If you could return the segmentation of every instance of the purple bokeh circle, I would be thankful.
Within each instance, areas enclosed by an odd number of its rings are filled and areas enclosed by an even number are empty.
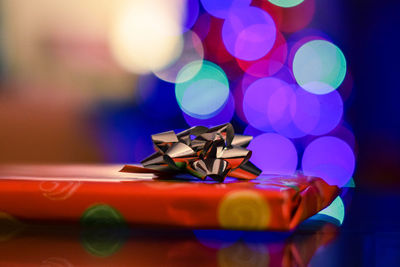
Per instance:
[[[315,135],[322,135],[330,132],[340,123],[343,113],[343,103],[338,92],[335,91],[325,95],[316,95],[308,92],[296,85],[287,83],[275,77],[267,77],[255,81],[247,87],[243,85],[244,96],[243,99],[243,112],[247,121],[252,127],[265,132],[276,132],[289,138],[299,138],[308,134]],[[247,84],[251,79],[245,76],[242,82]]]
[[[298,49],[306,43],[315,40],[326,40],[331,41],[331,38],[325,33],[319,30],[313,29],[305,29],[291,34],[287,41],[289,51],[288,52],[287,63],[289,68],[293,70],[293,60],[296,53]]]
[[[280,134],[290,138],[296,138],[305,135],[304,133],[299,130],[294,126],[291,112],[291,107],[295,101],[292,100],[296,98],[296,96],[292,85],[287,85],[276,89],[269,99],[267,107],[268,113],[268,118],[273,129]]]
[[[249,7],[245,8],[239,8],[231,9],[222,27],[222,40],[228,52],[237,58],[244,60],[256,60],[266,55],[272,48],[276,39],[276,27],[274,21],[268,13],[257,7]]]
[[[188,0],[186,1],[185,12],[185,19],[183,25],[183,30],[184,32],[191,29],[196,21],[198,17],[199,13],[199,1],[197,0]]]
[[[274,121],[271,120],[272,127],[277,132],[289,138],[300,138],[310,133],[315,127],[319,120],[319,113],[320,109],[319,102],[316,96],[307,92],[298,86],[296,85],[292,85],[293,91],[287,90],[286,94],[281,97],[283,99],[285,96],[287,105],[283,111],[280,118]],[[278,100],[275,101],[271,99],[275,104]]]
[[[357,154],[356,151],[356,140],[353,132],[351,128],[347,123],[343,122],[340,123],[334,130],[330,132],[330,135],[333,136],[337,137],[344,141],[352,148],[354,153]]]
[[[248,125],[243,132],[244,135],[249,135],[255,137],[259,135],[263,134],[265,133],[255,128],[250,125]]]
[[[290,110],[295,126],[302,131],[307,134],[314,130],[318,123],[320,118],[320,103],[317,96],[306,91],[301,88],[302,87],[297,86],[295,96],[292,100]]]
[[[355,167],[355,156],[350,146],[344,141],[336,137],[330,136],[325,136],[317,139],[310,143],[305,149],[302,160],[302,169],[305,175],[316,176],[325,180],[328,184],[333,185],[344,186],[349,181],[353,174]]]
[[[243,111],[248,122],[251,125],[255,128],[264,132],[273,131],[272,125],[269,120],[269,114],[268,104],[270,100],[273,95],[279,88],[289,86],[284,81],[274,78],[268,78],[270,77],[257,80],[250,85],[245,92],[243,99]]]
[[[248,149],[252,151],[252,155],[251,160],[254,164],[260,168],[264,174],[272,174],[291,175],[295,173],[297,166],[298,161],[298,157],[296,149],[294,145],[290,140],[285,137],[275,133],[266,133],[258,136],[253,139],[248,147]]]
[[[328,133],[334,129],[340,122],[342,118],[343,112],[343,102],[340,95],[336,90],[332,92],[324,95],[319,95],[317,96],[320,106],[319,116],[319,120],[314,129],[309,134],[316,135],[322,135]]]
[[[216,17],[221,18],[226,18],[228,15],[230,10],[238,8],[239,9],[244,8],[249,6],[251,2],[251,0],[201,0],[201,2],[205,10],[210,14]]]

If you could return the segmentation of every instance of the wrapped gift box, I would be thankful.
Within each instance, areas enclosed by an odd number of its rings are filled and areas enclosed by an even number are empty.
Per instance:
[[[339,193],[339,188],[329,185],[320,178],[301,176],[284,176],[262,175],[254,180],[240,180],[227,178],[224,183],[196,180],[165,180],[155,179],[152,174],[119,173],[120,165],[97,165],[25,166],[0,166],[0,211],[3,217],[9,217],[18,221],[41,222],[75,222],[80,221],[83,225],[119,223],[134,226],[144,226],[188,228],[219,229],[272,230],[282,231],[294,229],[299,223],[329,205]]]

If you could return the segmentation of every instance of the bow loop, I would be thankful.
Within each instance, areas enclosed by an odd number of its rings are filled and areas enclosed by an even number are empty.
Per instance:
[[[154,170],[155,174],[171,175],[184,172],[188,173],[203,180],[208,176],[219,182],[223,182],[226,177],[229,176],[241,179],[255,179],[262,171],[250,162],[249,162],[252,152],[246,148],[252,139],[252,136],[236,135],[235,136],[233,126],[229,123],[210,128],[199,126],[192,127],[177,134],[173,131],[169,131],[152,135],[152,139],[156,152],[146,158],[141,162],[145,169],[149,171]],[[124,172],[130,168],[124,168]]]

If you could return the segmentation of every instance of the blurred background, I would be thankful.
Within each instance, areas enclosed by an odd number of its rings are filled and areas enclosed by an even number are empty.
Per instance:
[[[400,4],[393,0],[383,4],[376,1],[300,0],[169,0],[88,0],[84,1],[42,0],[31,1],[0,0],[0,163],[137,163],[153,151],[150,135],[172,129],[179,131],[195,125],[208,126],[231,122],[237,132],[256,136],[250,146],[254,153],[252,161],[265,172],[287,174],[300,170],[307,174],[325,177],[329,182],[342,186],[353,181],[360,186],[392,189],[400,186],[400,123],[398,104],[400,95],[398,81],[399,38],[396,29],[400,19],[395,13]]]

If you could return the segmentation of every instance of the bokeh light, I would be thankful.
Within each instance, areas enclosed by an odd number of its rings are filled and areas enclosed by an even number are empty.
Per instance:
[[[318,213],[317,215],[324,215],[329,216],[335,219],[339,222],[339,226],[340,225],[343,223],[345,215],[345,209],[344,204],[340,196],[338,196],[329,206]]]
[[[342,98],[343,101],[351,100],[348,102],[351,102],[352,98],[352,93],[354,85],[354,79],[352,74],[350,70],[348,68],[344,80],[337,90],[340,94]]]
[[[347,123],[343,122],[337,126],[334,130],[329,133],[329,135],[337,137],[344,141],[352,148],[355,155],[357,155],[356,146],[356,140],[353,132],[351,128]]]
[[[265,132],[274,131],[270,119],[272,118],[275,123],[285,110],[288,105],[289,98],[285,97],[282,99],[276,99],[280,93],[281,95],[290,94],[291,87],[285,82],[276,78],[269,77],[257,80],[248,87],[244,95],[243,102],[243,111],[249,124],[255,128]],[[278,101],[277,103],[273,103],[273,101]]]
[[[207,36],[210,30],[211,18],[211,16],[207,13],[205,13],[200,15],[195,23],[192,28],[192,32],[193,30],[199,37],[202,41]]]
[[[247,73],[256,77],[262,77],[271,76],[278,72],[284,65],[287,55],[287,46],[286,41],[283,35],[279,32],[277,32],[276,40],[270,52],[263,57],[257,60],[253,61],[248,61],[236,59],[241,69]]]
[[[352,177],[355,167],[355,159],[354,154],[350,146],[342,140],[336,137],[329,136],[325,136],[317,139],[310,143],[305,149],[302,160],[302,168],[305,175],[315,176],[323,178],[328,183],[332,185],[344,186]]]
[[[93,121],[101,131],[93,131],[99,139],[100,153],[85,141],[87,132],[82,131],[82,141],[89,147],[77,146],[80,150],[88,149],[82,156],[94,161],[121,162],[138,162],[153,151],[148,135],[170,129],[199,125],[211,126],[231,122],[237,131],[256,137],[252,145],[272,134],[280,139],[266,151],[253,147],[260,166],[267,164],[266,171],[281,172],[275,159],[298,152],[305,172],[342,184],[352,176],[358,149],[354,134],[346,121],[345,111],[353,102],[354,79],[342,52],[336,45],[343,41],[336,28],[324,24],[331,18],[325,14],[335,15],[337,4],[317,4],[318,14],[315,0],[134,0],[92,2],[87,4],[69,1],[49,9],[45,5],[49,0],[45,0],[39,5],[6,4],[4,12],[12,11],[15,15],[6,16],[4,31],[7,41],[2,50],[4,74],[12,73],[10,83],[6,82],[5,87],[17,85],[17,90],[35,91],[42,87],[61,88],[54,97],[69,101],[64,108],[78,111],[82,104],[94,104]],[[78,114],[67,112],[64,119],[75,121]],[[296,167],[294,162],[289,169],[292,173]],[[326,33],[315,27],[323,25]],[[270,138],[259,146],[268,145]],[[37,140],[43,139],[38,131]],[[16,150],[9,144],[9,151]]]
[[[245,93],[250,85],[256,81],[260,79],[260,78],[247,73],[246,73],[242,76],[241,83],[241,89],[243,93]]]
[[[314,40],[305,44],[297,50],[293,62],[293,73],[299,85],[306,90],[315,94],[327,94],[337,89],[344,79],[346,72],[346,60],[341,50],[333,44],[324,40]]]
[[[296,6],[302,3],[305,0],[267,0],[277,6],[282,7],[288,8]]]
[[[278,134],[274,133],[266,133],[258,136],[253,139],[247,148],[253,152],[252,157],[252,162],[260,168],[264,174],[274,174],[291,175],[295,173],[297,166],[298,161],[298,157],[296,149],[293,143],[288,139]]]
[[[331,41],[331,38],[325,33],[319,30],[317,30],[308,28],[291,34],[287,40],[287,44],[289,49],[289,52],[287,58],[287,64],[288,66],[292,71],[293,67],[293,61],[297,50],[305,44],[311,41],[316,40],[322,40]]]
[[[226,18],[228,15],[230,10],[238,8],[239,9],[244,8],[249,6],[251,2],[251,0],[217,0],[219,1],[211,0],[201,0],[201,2],[205,10],[212,15],[219,18]]]
[[[336,91],[326,95],[318,95],[312,94],[293,84],[289,84],[281,80],[274,77],[268,77],[257,80],[249,85],[244,94],[243,101],[243,112],[248,123],[255,128],[265,132],[269,132],[273,131],[290,138],[297,138],[302,137],[308,134],[317,135],[326,134],[335,128],[339,123],[342,117],[343,111],[343,104],[339,95]],[[244,78],[242,82],[247,83],[246,79],[252,78]]]
[[[268,118],[273,129],[278,132],[282,130],[288,126],[291,122],[292,118],[291,117],[290,110],[291,100],[295,97],[294,92],[292,86],[287,85],[276,88],[269,99],[267,103]]]
[[[245,135],[250,135],[254,137],[255,137],[264,133],[264,132],[261,131],[255,128],[250,125],[248,125],[245,129],[243,133]]]
[[[230,93],[226,104],[222,110],[214,116],[210,118],[206,119],[200,119],[192,117],[183,112],[183,116],[185,120],[189,126],[196,126],[200,125],[208,127],[210,127],[230,122],[233,116],[235,108],[235,104],[234,97]]]
[[[176,17],[167,16],[165,11],[172,8],[156,0],[159,5],[154,11],[153,4],[138,0],[139,11],[152,5],[152,14],[159,14],[156,19],[158,24],[172,28],[163,33],[154,32],[150,22],[140,16],[140,23],[130,16],[138,13],[130,8],[121,13],[130,18],[119,18],[119,28],[125,31],[135,29],[136,25],[146,23],[146,30],[159,36],[141,40],[138,45],[136,38],[144,33],[133,31],[126,43],[132,42],[143,49],[144,53],[136,53],[137,49],[131,44],[123,48],[132,55],[121,55],[123,63],[131,71],[141,73],[151,71],[168,86],[161,86],[167,90],[171,86],[175,86],[175,96],[186,123],[190,126],[202,125],[212,126],[240,119],[246,133],[255,136],[249,147],[253,152],[252,161],[266,173],[281,174],[294,174],[298,164],[298,153],[303,153],[301,165],[305,175],[319,176],[334,184],[343,185],[351,179],[355,166],[355,140],[351,130],[343,126],[343,100],[340,93],[347,99],[350,94],[353,81],[349,77],[347,83],[343,82],[347,72],[345,57],[339,48],[333,44],[328,36],[319,30],[304,29],[312,20],[315,10],[315,0],[254,0],[224,0],[220,1],[200,0],[206,12],[199,10],[199,0],[174,1],[175,11],[169,13]],[[162,85],[158,82],[139,88],[136,101],[143,112],[152,109],[157,113],[164,113],[156,118],[175,117],[175,112],[162,112],[164,104],[153,101],[154,96],[165,98],[157,88]],[[148,42],[158,45],[167,42],[164,51],[149,52],[143,48],[156,50]],[[136,64],[136,54],[141,54],[140,65]],[[120,49],[113,44],[114,50]],[[234,90],[229,89],[230,82]],[[153,57],[157,64],[151,62]],[[317,137],[326,134],[331,136]],[[158,54],[166,56],[158,58]]]
[[[186,0],[185,3],[185,11],[184,15],[185,15],[183,23],[183,31],[186,31],[192,28],[196,21],[198,17],[199,13],[199,1],[197,0]]]
[[[195,76],[186,82],[176,84],[175,89],[175,94],[179,105],[184,112],[192,117],[200,119],[207,119],[212,117],[220,111],[225,105],[229,96],[229,82],[223,70],[215,64],[208,61],[195,61],[185,65],[178,74],[177,80],[186,79],[185,77],[192,76],[193,72],[197,72]],[[198,71],[199,64],[201,64],[200,70]]]
[[[346,187],[351,188],[355,188],[356,186],[355,182],[353,178],[351,178],[347,184],[343,186]]]
[[[270,105],[269,110],[275,105],[275,109],[280,111],[275,113],[269,112],[269,118],[273,129],[280,134],[290,138],[299,138],[304,136],[312,131],[318,123],[320,116],[320,106],[316,96],[307,92],[295,85],[283,87],[273,95],[270,101],[274,105]],[[271,114],[275,114],[272,117]]]
[[[120,65],[129,71],[136,73],[146,73],[163,68],[175,60],[181,54],[183,46],[183,42],[181,34],[182,29],[183,9],[182,1],[175,0],[166,2],[162,0],[147,1],[145,0],[139,0],[135,1],[126,1],[116,12],[110,36],[111,47],[114,56]]]
[[[321,108],[321,104],[319,101],[318,97],[296,86],[296,91],[294,96],[291,101],[290,112],[293,119],[293,124],[302,132],[307,134],[314,130],[318,123],[320,119]]]
[[[227,50],[223,42],[221,33],[224,21],[213,17],[211,17],[210,22],[210,29],[203,43],[204,47],[207,52],[206,59],[215,63],[218,64],[234,61],[235,59]]]
[[[275,74],[276,75],[261,78],[274,78],[282,81],[288,84],[294,85],[297,84],[294,78],[290,69],[285,65]],[[260,77],[255,76],[248,73],[244,73],[241,79],[242,89],[243,93],[246,91],[251,84],[260,79]]]
[[[325,95],[319,95],[317,96],[319,103],[320,108],[319,111],[319,120],[317,124],[314,129],[309,134],[316,135],[322,135],[328,133],[334,129],[340,122],[342,118],[343,112],[343,102],[338,91],[334,91],[330,93]]]
[[[249,86],[245,92],[243,102],[243,111],[249,124],[255,128],[266,132],[269,131],[274,131],[269,120],[269,113],[272,108],[268,108],[268,104],[272,96],[275,92],[281,88],[285,87],[285,88],[289,85],[283,81],[276,78],[271,78],[269,77],[260,79],[254,82]]]
[[[268,13],[257,7],[249,7],[243,8],[231,9],[222,27],[222,38],[225,46],[229,53],[242,60],[256,60],[266,55],[272,48],[275,42],[276,36],[276,27],[274,21]]]
[[[197,69],[192,68],[190,74],[191,75],[180,76],[179,81],[177,78],[178,72],[186,65],[194,61],[201,62],[204,58],[204,51],[202,43],[200,39],[196,33],[191,31],[187,31],[184,35],[184,43],[183,50],[180,56],[173,62],[164,68],[160,70],[153,72],[157,77],[165,81],[173,83],[180,83],[185,82],[190,79],[194,77],[201,68],[201,64],[197,64]]]
[[[244,95],[242,87],[241,81],[238,81],[232,85],[232,94],[234,98],[236,104],[235,105],[235,114],[239,120],[239,121],[243,122],[247,124],[248,122],[244,114],[243,109],[243,99]]]
[[[303,29],[309,25],[312,20],[314,16],[316,7],[315,0],[304,0],[303,2],[293,7],[289,8],[281,8],[280,21],[279,26],[279,30],[285,33],[293,33]]]

